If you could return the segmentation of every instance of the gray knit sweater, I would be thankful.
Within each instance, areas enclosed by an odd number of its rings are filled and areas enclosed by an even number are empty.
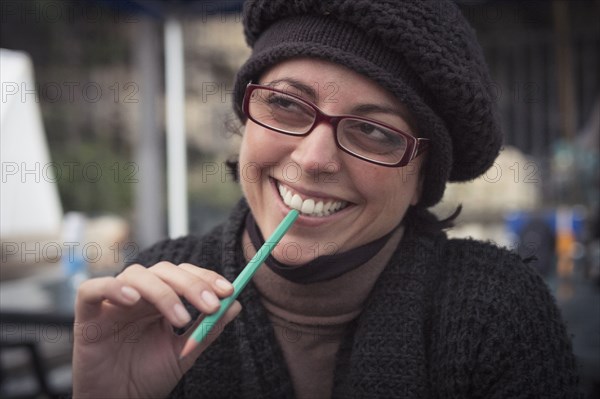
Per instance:
[[[351,326],[338,355],[332,398],[578,398],[576,362],[558,309],[539,275],[512,253],[489,244],[471,240],[448,240],[443,233],[433,235],[421,234],[408,227],[405,235],[373,290],[363,312]],[[271,324],[254,286],[250,283],[239,299],[243,306],[242,312],[224,331],[217,341],[203,353],[171,394],[171,398],[293,398],[293,388]],[[213,269],[233,282],[244,262],[241,247],[241,237],[248,208],[243,199],[231,214],[228,221],[200,239],[192,236],[161,242],[139,255],[137,262],[149,266],[161,260],[167,260],[177,264],[185,262]]]

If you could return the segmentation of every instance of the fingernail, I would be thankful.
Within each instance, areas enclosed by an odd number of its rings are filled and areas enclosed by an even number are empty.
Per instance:
[[[228,281],[221,278],[220,278],[216,280],[215,283],[218,287],[224,290],[228,290],[232,288],[232,284]]]
[[[182,304],[178,303],[177,302],[174,306],[174,312],[177,319],[181,321],[182,324],[188,323],[191,319],[191,317],[187,311]]]
[[[211,307],[216,308],[220,306],[220,302],[216,296],[211,292],[207,291],[203,291],[201,295],[201,296],[205,303]]]
[[[137,302],[140,298],[140,294],[134,289],[132,287],[126,286],[122,286],[121,291],[122,294],[125,299],[129,302],[133,303]]]

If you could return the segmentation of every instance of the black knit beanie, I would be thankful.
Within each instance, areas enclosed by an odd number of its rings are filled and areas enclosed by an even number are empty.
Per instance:
[[[434,205],[442,198],[447,181],[468,181],[482,174],[491,166],[499,151],[502,139],[491,90],[490,77],[474,33],[454,3],[449,0],[248,0],[244,6],[244,29],[247,42],[253,49],[252,55],[238,72],[234,92],[236,113],[244,121],[241,108],[245,87],[249,81],[257,81],[268,68],[286,59],[304,56],[315,57],[341,64],[373,80],[397,97],[409,110],[416,120],[416,136],[431,138],[420,205],[426,207]]]

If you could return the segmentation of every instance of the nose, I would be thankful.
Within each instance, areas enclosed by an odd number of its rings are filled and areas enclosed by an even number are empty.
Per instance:
[[[290,159],[301,167],[302,171],[312,176],[336,173],[340,170],[341,164],[340,156],[335,140],[333,127],[329,124],[325,122],[319,124],[306,136],[300,139],[296,147],[292,152]]]

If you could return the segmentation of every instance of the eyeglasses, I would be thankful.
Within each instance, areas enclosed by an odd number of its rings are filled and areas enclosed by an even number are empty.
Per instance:
[[[247,85],[243,103],[243,111],[250,120],[259,125],[279,133],[294,136],[307,136],[320,122],[325,122],[333,127],[335,140],[337,147],[349,154],[365,161],[388,167],[402,167],[426,150],[429,145],[429,139],[423,138],[416,138],[409,134],[380,122],[367,118],[349,115],[341,115],[333,116],[325,114],[315,104],[300,97],[274,88],[251,83]]]

